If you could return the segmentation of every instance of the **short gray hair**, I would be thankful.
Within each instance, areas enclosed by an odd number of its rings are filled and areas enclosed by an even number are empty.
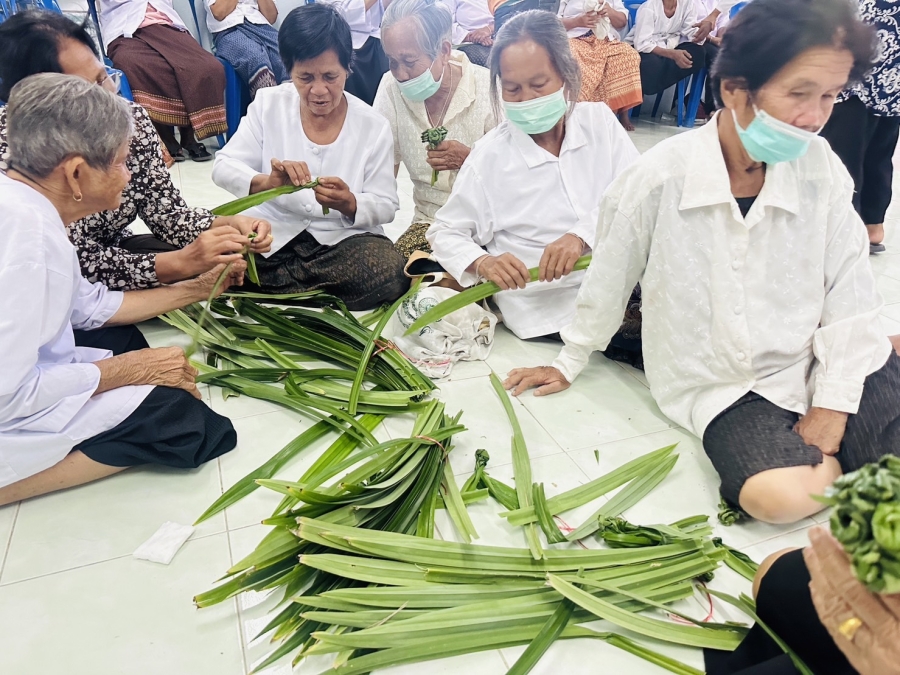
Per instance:
[[[52,73],[42,73],[25,78],[13,87],[8,103],[7,116],[9,155],[9,166],[35,178],[46,178],[65,160],[74,156],[80,156],[94,169],[105,170],[112,165],[123,144],[129,140],[133,130],[133,118],[127,102],[97,85],[79,77]]]
[[[452,16],[448,7],[442,3],[435,0],[394,0],[385,11],[381,27],[382,34],[389,28],[404,20],[409,19],[416,28],[416,38],[419,45],[426,54],[432,59],[436,58],[444,42],[452,42],[451,36],[452,28]]]
[[[581,86],[581,69],[571,50],[567,33],[560,19],[553,13],[542,10],[530,10],[515,15],[502,26],[495,38],[489,59],[492,103],[499,120],[501,119],[499,83],[500,77],[500,62],[503,51],[510,46],[527,40],[531,40],[546,50],[554,69],[564,82],[564,93],[570,104],[570,113],[578,99]]]

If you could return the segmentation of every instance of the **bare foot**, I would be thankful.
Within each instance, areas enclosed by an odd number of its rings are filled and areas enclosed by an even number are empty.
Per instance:
[[[883,242],[885,235],[883,222],[882,224],[866,225],[868,232],[869,239],[871,244],[879,244]]]
[[[900,335],[896,335],[894,336],[890,336],[889,338],[896,352],[900,355]]]
[[[627,109],[619,111],[618,116],[620,122],[626,131],[634,131],[635,128],[630,119],[629,114],[630,110]]]

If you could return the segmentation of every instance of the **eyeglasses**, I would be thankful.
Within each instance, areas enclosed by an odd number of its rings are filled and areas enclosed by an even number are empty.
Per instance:
[[[106,66],[106,75],[102,80],[98,81],[98,84],[112,93],[117,94],[120,92],[121,86],[121,80],[123,76],[122,71]]]

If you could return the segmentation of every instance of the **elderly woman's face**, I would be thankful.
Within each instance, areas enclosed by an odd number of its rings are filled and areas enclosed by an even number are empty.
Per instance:
[[[509,102],[523,102],[552,94],[561,89],[565,83],[553,66],[548,52],[541,46],[531,40],[525,40],[513,44],[505,48],[500,57],[500,79],[502,100]]]
[[[97,83],[113,93],[117,93],[117,87],[107,73],[105,66],[98,59],[91,49],[76,40],[65,38],[60,41],[58,53],[58,60],[64,74],[77,76],[89,81]]]
[[[343,98],[343,92],[348,73],[341,64],[336,53],[332,50],[327,50],[316,58],[295,63],[291,71],[291,76],[293,83],[299,94],[301,101],[301,105],[314,115],[326,116],[336,110]]]
[[[390,71],[396,80],[400,82],[405,82],[422,75],[429,67],[435,80],[440,80],[450,55],[451,45],[447,42],[443,43],[436,58],[430,57],[420,45],[416,35],[417,29],[415,23],[409,20],[404,20],[392,26],[382,33],[382,44],[388,59]]]
[[[112,164],[105,169],[96,169],[84,163],[79,172],[78,181],[82,191],[83,199],[83,204],[88,213],[94,213],[102,211],[113,210],[119,207],[123,191],[131,179],[131,174],[126,165],[130,149],[130,137],[120,148]]]
[[[753,105],[779,120],[808,131],[817,132],[824,126],[830,116],[837,96],[846,86],[853,63],[851,51],[829,47],[814,47],[802,53],[778,71],[757,93],[749,94],[744,90],[734,90],[729,94],[727,83],[723,83],[723,98],[726,106],[734,110],[742,128],[746,129],[755,116]]]

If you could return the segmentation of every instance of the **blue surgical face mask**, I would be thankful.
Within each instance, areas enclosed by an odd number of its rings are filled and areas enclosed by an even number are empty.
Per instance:
[[[568,107],[564,94],[564,89],[560,88],[559,90],[549,95],[522,102],[513,102],[503,101],[503,106],[508,119],[525,133],[531,135],[544,133],[552,129],[565,114]]]
[[[397,81],[401,94],[409,100],[418,102],[425,101],[436,93],[440,87],[443,73],[441,79],[436,81],[433,76],[431,70],[434,64],[434,61],[421,75],[403,82]]]
[[[732,113],[739,138],[748,154],[754,161],[769,164],[792,161],[804,157],[812,140],[817,136],[819,132],[812,132],[801,129],[775,118],[754,106],[755,117],[746,129],[741,128],[734,110]]]

